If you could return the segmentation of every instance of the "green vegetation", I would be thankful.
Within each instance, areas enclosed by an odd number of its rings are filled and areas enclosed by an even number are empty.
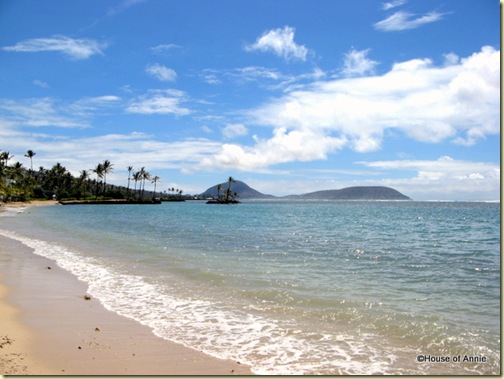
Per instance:
[[[160,176],[153,176],[143,167],[134,173],[133,166],[128,166],[127,187],[107,184],[107,176],[113,172],[114,166],[108,159],[89,170],[81,170],[79,176],[75,177],[59,162],[49,169],[41,167],[37,170],[33,170],[33,159],[37,153],[29,149],[24,156],[30,158],[30,169],[24,168],[21,162],[9,163],[14,156],[6,151],[0,151],[0,201],[6,202],[15,201],[27,201],[35,199],[82,200],[98,200],[121,199],[139,201],[150,201],[156,198],[157,185],[160,181]],[[182,194],[182,190],[172,188],[167,191],[158,194],[162,201],[182,201],[186,199]],[[145,191],[145,185],[147,181],[154,183],[154,191]],[[134,180],[134,190],[130,188],[131,180]]]
[[[225,192],[225,196],[221,196],[221,192],[223,188],[222,184],[220,184],[216,187],[217,191],[217,198],[212,200],[208,200],[207,204],[236,204],[240,203],[236,199],[238,195],[236,192],[232,192],[231,189],[231,185],[237,181],[234,178],[230,176],[227,181],[228,187]]]

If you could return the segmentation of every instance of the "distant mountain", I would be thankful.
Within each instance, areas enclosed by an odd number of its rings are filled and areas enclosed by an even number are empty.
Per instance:
[[[283,199],[297,199],[320,200],[412,200],[398,191],[389,187],[377,186],[358,186],[334,190],[327,190],[319,191],[298,195],[293,195],[281,197]],[[238,199],[272,199],[276,198],[275,196],[264,194],[252,188],[245,183],[237,180],[236,182],[231,183],[231,191],[238,193]],[[200,196],[204,198],[212,197],[217,199],[217,189],[218,185],[214,185],[201,194]],[[220,193],[223,197],[228,187],[228,181],[220,184],[223,187]]]
[[[289,198],[304,199],[331,200],[411,200],[411,199],[398,191],[389,187],[375,186],[360,186],[356,187],[350,187],[337,190],[326,190],[313,192],[300,195],[295,195],[289,196]]]
[[[245,183],[237,180],[231,184],[231,192],[236,192],[238,195],[238,199],[259,199],[274,198],[274,196],[264,194],[252,188]],[[212,197],[216,198],[218,193],[217,188],[219,184],[211,187],[201,194],[200,196],[207,198],[208,197]],[[228,187],[228,181],[220,184],[223,187],[219,195],[223,196]]]

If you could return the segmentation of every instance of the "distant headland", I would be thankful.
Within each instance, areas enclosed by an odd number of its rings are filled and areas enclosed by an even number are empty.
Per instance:
[[[311,200],[413,200],[407,196],[392,188],[383,186],[361,186],[349,187],[341,189],[325,190],[296,195],[292,195],[280,197],[262,193],[252,188],[244,182],[237,180],[233,180],[231,190],[234,197],[241,199],[288,199]],[[212,186],[198,196],[201,199],[216,200],[222,197],[223,190],[228,188],[229,182],[225,182]]]

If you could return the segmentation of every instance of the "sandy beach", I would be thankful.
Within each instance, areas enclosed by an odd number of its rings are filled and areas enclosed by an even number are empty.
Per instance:
[[[59,204],[57,200],[31,200],[33,201],[23,202],[18,202],[0,203],[0,212],[2,209],[9,208],[23,208],[33,206],[46,206]]]
[[[31,249],[17,241],[0,236],[0,374],[7,375],[251,375],[249,368],[238,362],[220,360],[197,351],[155,336],[149,328],[134,321],[105,309],[97,299],[87,297],[87,286],[71,274],[55,265],[53,261],[33,254]]]

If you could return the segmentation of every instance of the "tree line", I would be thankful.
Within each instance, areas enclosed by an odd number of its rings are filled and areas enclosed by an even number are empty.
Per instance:
[[[160,180],[159,176],[151,174],[143,167],[135,171],[132,165],[127,167],[128,175],[126,187],[107,184],[107,176],[113,172],[114,166],[110,161],[106,160],[90,169],[80,171],[79,176],[75,177],[59,162],[49,169],[40,166],[38,170],[33,170],[33,160],[36,154],[33,150],[28,150],[24,156],[30,159],[30,168],[24,168],[21,162],[9,163],[14,156],[7,151],[0,151],[0,200],[5,202],[12,201],[27,201],[35,199],[84,200],[126,199],[131,200],[144,200],[156,198],[157,185]],[[183,200],[182,190],[173,187],[158,194],[162,200]],[[154,184],[154,191],[145,191],[146,182]]]

